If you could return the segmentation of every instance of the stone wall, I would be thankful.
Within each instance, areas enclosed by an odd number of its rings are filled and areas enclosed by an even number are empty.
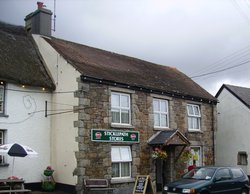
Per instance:
[[[212,118],[213,114],[212,105],[199,103],[201,107],[202,117],[202,131],[198,133],[189,133],[187,130],[187,114],[186,107],[188,102],[182,99],[178,99],[146,93],[139,91],[133,91],[126,89],[111,87],[106,85],[93,83],[85,83],[79,82],[79,89],[74,96],[79,98],[79,106],[75,107],[75,111],[79,113],[79,120],[75,122],[75,126],[78,127],[78,136],[76,140],[79,146],[79,150],[76,154],[77,164],[74,174],[78,176],[78,182],[77,187],[78,193],[82,193],[83,183],[83,179],[94,178],[105,178],[111,180],[112,171],[111,164],[111,145],[116,145],[116,143],[96,142],[91,141],[91,129],[106,129],[135,130],[140,132],[140,143],[132,144],[119,143],[119,145],[130,145],[131,147],[133,161],[132,162],[132,177],[134,178],[124,183],[119,183],[117,182],[111,185],[118,189],[114,192],[124,193],[128,189],[130,194],[134,184],[134,179],[138,174],[150,175],[154,181],[155,177],[155,167],[154,162],[151,158],[151,154],[152,148],[147,143],[148,140],[156,131],[153,126],[153,106],[152,102],[154,97],[160,97],[169,100],[170,124],[170,129],[178,129],[193,143],[201,145],[204,151],[204,164],[213,164],[213,123]],[[111,126],[111,114],[110,101],[111,91],[131,93],[132,127]],[[177,169],[180,166],[176,165]]]

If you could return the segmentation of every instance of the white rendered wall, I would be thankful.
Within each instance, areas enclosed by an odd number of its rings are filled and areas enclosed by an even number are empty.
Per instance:
[[[32,148],[39,153],[36,158],[27,158],[29,157],[22,158],[16,157],[15,160],[14,171],[13,175],[25,179],[26,183],[35,182],[39,182],[43,179],[42,175],[44,170],[50,163],[50,124],[50,118],[45,118],[44,110],[45,106],[45,101],[51,101],[52,93],[46,93],[42,91],[42,88],[33,88],[29,87],[23,88],[17,85],[7,83],[6,90],[6,102],[5,106],[6,110],[5,114],[9,117],[0,117],[0,129],[5,131],[5,143],[18,143],[26,145]],[[13,157],[6,156],[7,162],[10,165],[6,167],[0,167],[0,178],[6,178],[11,176],[13,164]]]
[[[237,155],[239,151],[243,151],[247,152],[248,156],[248,163],[250,163],[250,143],[249,139],[250,135],[250,109],[248,108],[227,90],[224,88],[218,98],[219,102],[217,106],[218,114],[218,129],[216,135],[216,164],[218,165],[237,166]],[[250,165],[246,166],[239,166],[250,176]]]
[[[50,117],[52,125],[51,124],[52,130],[51,143],[52,147],[51,158],[53,168],[55,168],[55,172],[54,177],[57,182],[65,184],[74,185],[77,183],[77,177],[73,176],[73,172],[77,165],[75,155],[75,151],[78,151],[78,145],[74,138],[78,136],[77,133],[78,129],[74,127],[74,121],[78,121],[78,114],[73,112],[73,106],[78,106],[78,99],[74,97],[74,91],[78,90],[78,85],[76,80],[81,74],[77,71],[69,64],[42,38],[38,35],[33,35],[34,38],[39,48],[39,50],[53,78],[56,85],[56,91],[53,93],[52,100],[53,103],[51,105],[53,110],[58,110],[52,113],[58,113],[62,112],[71,111],[71,112],[59,114]]]

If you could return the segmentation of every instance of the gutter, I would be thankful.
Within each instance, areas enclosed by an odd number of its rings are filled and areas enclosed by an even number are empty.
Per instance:
[[[82,74],[80,77],[83,82],[89,82],[103,84],[117,87],[122,88],[130,89],[140,91],[147,93],[152,93],[162,95],[164,95],[181,99],[189,100],[194,101],[201,102],[209,104],[216,105],[218,101],[213,99],[209,99],[195,96],[187,95],[176,92],[164,91],[151,88],[147,88],[143,86],[139,86],[126,84],[117,82],[111,80],[107,80],[93,77],[84,75]]]

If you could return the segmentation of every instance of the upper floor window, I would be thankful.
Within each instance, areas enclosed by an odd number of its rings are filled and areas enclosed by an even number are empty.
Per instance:
[[[5,102],[4,104],[5,98],[5,87],[4,82],[0,81],[0,114],[3,114],[4,112],[4,106]]]
[[[127,178],[131,177],[131,165],[132,159],[131,150],[129,146],[112,146],[111,149],[112,170],[112,178]]]
[[[187,105],[188,121],[188,129],[191,130],[200,130],[201,126],[200,125],[201,121],[201,117],[200,108],[198,105],[189,104]]]
[[[154,119],[154,127],[159,127],[164,128],[169,127],[169,122],[168,105],[168,101],[166,100],[157,99],[153,99],[153,103]]]
[[[130,96],[129,94],[113,92],[111,94],[111,107],[112,123],[115,124],[123,124],[127,125],[131,123],[131,113],[130,100]]]

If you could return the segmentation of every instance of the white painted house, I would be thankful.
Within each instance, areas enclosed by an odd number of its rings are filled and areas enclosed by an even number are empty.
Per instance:
[[[26,183],[41,182],[43,170],[49,165],[51,165],[51,156],[50,158],[51,146],[50,142],[51,134],[51,122],[50,118],[46,117],[43,110],[45,109],[45,101],[51,102],[52,98],[52,91],[54,90],[55,86],[47,73],[34,45],[32,38],[27,35],[23,27],[20,27],[7,24],[1,22],[0,25],[0,144],[14,143],[18,143],[26,145],[38,152],[38,156],[35,158],[20,158],[16,157],[13,174],[15,176],[25,179]],[[7,156],[0,156],[0,178],[6,178],[12,175],[13,161],[13,157]],[[49,104],[47,109],[51,109]]]
[[[250,165],[249,161],[250,153],[250,88],[246,88],[237,86],[227,85],[224,84],[220,89],[216,95],[219,101],[217,105],[218,115],[218,129],[216,135],[216,165],[238,166],[242,168],[250,176]]]

